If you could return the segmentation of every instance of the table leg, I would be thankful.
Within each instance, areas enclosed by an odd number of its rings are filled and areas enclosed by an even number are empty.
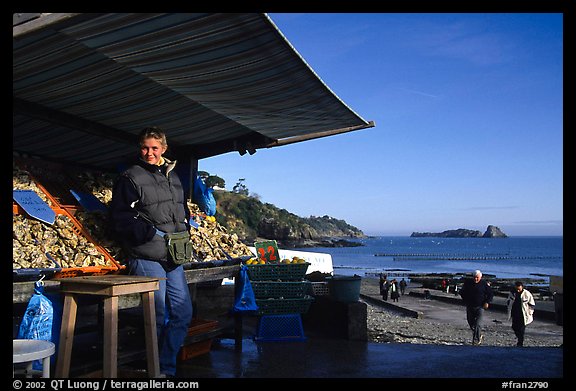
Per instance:
[[[59,345],[56,369],[55,374],[55,378],[67,378],[69,374],[73,341],[77,309],[77,301],[74,295],[66,294],[64,299],[63,312],[59,341]]]
[[[103,346],[103,377],[108,378],[117,378],[117,357],[118,335],[118,296],[111,296],[104,299],[104,323]]]
[[[241,352],[242,351],[243,329],[243,321],[242,314],[238,313],[234,313],[234,321],[235,327],[234,325],[235,335],[235,348],[236,350]]]
[[[146,345],[147,359],[148,373],[149,377],[154,378],[158,377],[160,375],[158,346],[157,339],[156,320],[154,298],[154,292],[145,292],[141,294],[144,316],[145,337]]]
[[[50,356],[43,358],[43,372],[42,377],[45,378],[49,378],[50,376]]]
[[[25,377],[28,378],[32,378],[33,368],[33,361],[30,362],[26,364]]]

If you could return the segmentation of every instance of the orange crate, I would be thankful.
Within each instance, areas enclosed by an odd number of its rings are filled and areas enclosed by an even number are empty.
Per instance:
[[[178,359],[182,361],[186,361],[187,360],[210,352],[211,349],[212,339],[209,339],[202,341],[183,346],[180,350],[179,353]]]
[[[47,197],[55,207],[62,208],[69,206],[77,207],[78,203],[69,191],[69,188],[78,187],[78,184],[74,183],[65,172],[65,166],[62,164],[44,160],[20,158],[15,160],[16,164],[22,169],[28,172],[30,178]],[[42,177],[42,181],[38,180]]]
[[[58,215],[66,215],[73,224],[73,230],[77,235],[85,237],[90,242],[95,245],[96,249],[102,254],[111,266],[92,266],[84,267],[62,268],[61,271],[56,272],[55,277],[60,278],[73,277],[85,275],[99,275],[113,273],[125,268],[125,266],[121,265],[110,255],[106,249],[96,243],[89,233],[84,229],[79,221],[69,212],[65,209],[54,207],[50,208]],[[13,202],[13,214],[20,215],[26,212],[17,204]]]
[[[212,337],[204,340],[183,345],[180,350],[178,356],[178,360],[184,361],[197,356],[208,353],[210,351],[212,342]],[[211,331],[217,328],[220,322],[213,320],[193,319],[188,330],[188,336],[194,336]]]
[[[126,268],[124,266],[119,264],[108,252],[105,248],[97,244],[95,240],[91,236],[82,226],[80,222],[66,209],[55,209],[55,212],[59,214],[64,214],[74,223],[74,231],[79,235],[83,236],[92,243],[93,243],[98,251],[103,254],[108,263],[112,264],[114,266],[94,266],[78,268],[64,268],[59,272],[56,273],[56,278],[74,277],[82,275],[99,275],[112,273]]]
[[[188,336],[191,336],[203,333],[218,328],[219,322],[215,320],[209,320],[196,318],[192,320],[188,329]]]

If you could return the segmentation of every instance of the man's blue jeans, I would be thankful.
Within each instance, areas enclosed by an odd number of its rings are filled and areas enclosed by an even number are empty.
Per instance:
[[[193,314],[192,303],[188,287],[182,266],[174,267],[164,266],[158,262],[142,259],[132,259],[129,263],[129,274],[159,278],[159,289],[154,294],[159,351],[160,372],[169,375],[175,375],[176,369],[177,355],[187,335],[189,325]]]

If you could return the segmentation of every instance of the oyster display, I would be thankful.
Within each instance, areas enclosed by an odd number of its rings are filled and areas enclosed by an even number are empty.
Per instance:
[[[120,242],[117,241],[110,230],[108,213],[104,211],[86,211],[78,210],[74,216],[82,225],[95,242],[105,249],[117,262],[124,263],[127,258]]]
[[[52,268],[58,265],[63,268],[72,268],[92,266],[110,267],[115,265],[100,252],[95,245],[79,233],[71,220],[65,215],[57,215],[53,226],[48,225],[34,219],[21,215],[13,215],[13,269],[26,268]]]
[[[14,248],[14,268],[27,268],[33,262],[43,262],[50,267],[54,267],[51,256],[62,268],[106,265],[106,259],[86,238],[76,233],[73,223],[64,215],[58,215],[52,227],[36,220],[14,215],[14,241],[19,243]],[[217,223],[213,217],[206,217],[197,205],[188,200],[188,206],[198,227],[190,229],[191,239],[194,244],[194,253],[191,262],[202,262],[247,256],[253,256],[248,247],[242,243],[236,234],[229,234],[226,228]],[[102,172],[72,170],[48,172],[41,167],[37,169],[56,183],[61,183],[63,188],[69,189],[70,179],[82,189],[92,194],[107,207],[111,202],[113,185],[116,175]],[[108,213],[100,211],[88,211],[78,208],[73,215],[94,241],[119,263],[125,263],[127,258],[121,243],[111,231]],[[37,192],[40,197],[50,205],[50,201],[38,187],[28,172],[19,168],[13,163],[14,189],[31,189]],[[62,194],[51,194],[56,197]],[[33,234],[31,229],[34,225]]]
[[[32,178],[29,172],[25,170],[21,169],[15,164],[13,162],[13,190],[32,190],[37,193],[39,197],[49,205],[52,206],[52,203],[43,191],[38,187],[36,183]]]
[[[105,205],[107,205],[111,202],[112,196],[112,192],[115,175],[105,173],[83,172],[72,174],[79,183],[80,183],[101,202]]]
[[[200,217],[204,215],[197,205],[188,200],[188,207],[195,222],[199,225],[197,229],[193,227],[190,229],[191,239],[194,244],[194,256],[197,261],[202,261],[223,260],[228,258],[227,254],[234,259],[242,256],[252,256],[254,255],[246,245],[240,241],[236,234],[229,234],[225,228],[219,224],[214,219]]]

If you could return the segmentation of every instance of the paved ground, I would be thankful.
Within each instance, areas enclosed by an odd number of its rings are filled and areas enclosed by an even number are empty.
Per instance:
[[[181,363],[178,369],[178,376],[190,378],[394,378],[410,380],[416,378],[436,378],[451,379],[460,378],[520,379],[544,380],[554,378],[561,380],[564,375],[563,364],[563,348],[524,348],[521,352],[516,347],[451,346],[404,344],[385,344],[309,337],[305,342],[274,342],[256,343],[251,339],[244,339],[242,352],[237,352],[231,339],[216,340],[209,354],[202,355]]]
[[[533,381],[548,381],[548,388],[565,383],[564,349],[560,347],[530,347],[466,346],[364,342],[339,339],[331,339],[307,333],[307,340],[302,342],[254,342],[253,332],[248,325],[245,329],[245,335],[242,352],[237,351],[231,339],[215,339],[210,353],[193,358],[180,364],[178,370],[178,377],[197,378],[239,378],[250,379],[261,378],[336,379],[350,378],[366,380],[385,378],[389,380],[394,379],[404,382],[426,379],[441,379],[448,382],[471,378],[482,379],[502,390],[501,381],[529,379]],[[410,301],[406,296],[399,304],[414,311],[420,311],[432,319],[451,321],[457,318],[465,322],[461,307],[447,303],[444,311],[438,311],[438,302],[428,302],[415,297]],[[533,326],[547,333],[547,327],[557,331],[562,328],[551,322],[539,322]],[[524,387],[538,388],[535,383]],[[494,316],[505,316],[495,312]]]
[[[472,384],[485,384],[492,389],[503,389],[502,382],[542,381],[547,382],[547,389],[563,389],[572,372],[564,370],[564,347],[535,347],[448,345],[401,343],[381,343],[328,338],[305,330],[306,340],[298,342],[258,342],[254,341],[256,317],[249,317],[245,322],[242,351],[237,350],[231,337],[214,338],[210,352],[182,362],[178,365],[177,377],[196,380],[202,389],[216,383],[216,388],[223,386],[248,385],[252,387],[263,386],[268,391],[276,384],[291,384],[290,381],[303,381],[303,386],[312,387],[319,381],[340,386],[345,379],[353,379],[346,385],[352,387],[358,382],[373,382],[377,386],[385,387],[397,382],[402,386],[414,382],[425,387],[439,387],[455,385],[467,387]],[[428,315],[451,321],[456,317],[465,322],[461,307],[446,303],[447,311],[429,311]],[[437,309],[439,304],[416,299],[409,306],[408,297],[398,303],[412,311],[420,311],[424,313],[433,306]],[[528,383],[523,388],[545,388],[544,384]],[[559,327],[549,322],[541,327]],[[477,379],[471,384],[469,378]],[[384,386],[381,379],[386,379]]]
[[[437,290],[429,290],[432,300],[424,300],[424,289],[417,287],[409,287],[405,295],[400,297],[399,302],[392,302],[389,298],[388,302],[381,301],[377,280],[364,279],[362,283],[362,289],[361,293],[364,299],[375,305],[381,305],[391,310],[395,310],[423,318],[432,321],[441,322],[467,328],[465,309],[461,304],[461,298],[452,293],[448,294]],[[554,303],[550,302],[537,301],[537,308],[540,312],[535,313],[534,321],[528,326],[527,333],[534,336],[539,335],[544,338],[550,338],[555,341],[562,340],[564,328],[553,321]],[[505,298],[494,297],[494,306],[485,312],[485,325],[497,324],[504,325],[511,333],[510,323],[504,310]]]

